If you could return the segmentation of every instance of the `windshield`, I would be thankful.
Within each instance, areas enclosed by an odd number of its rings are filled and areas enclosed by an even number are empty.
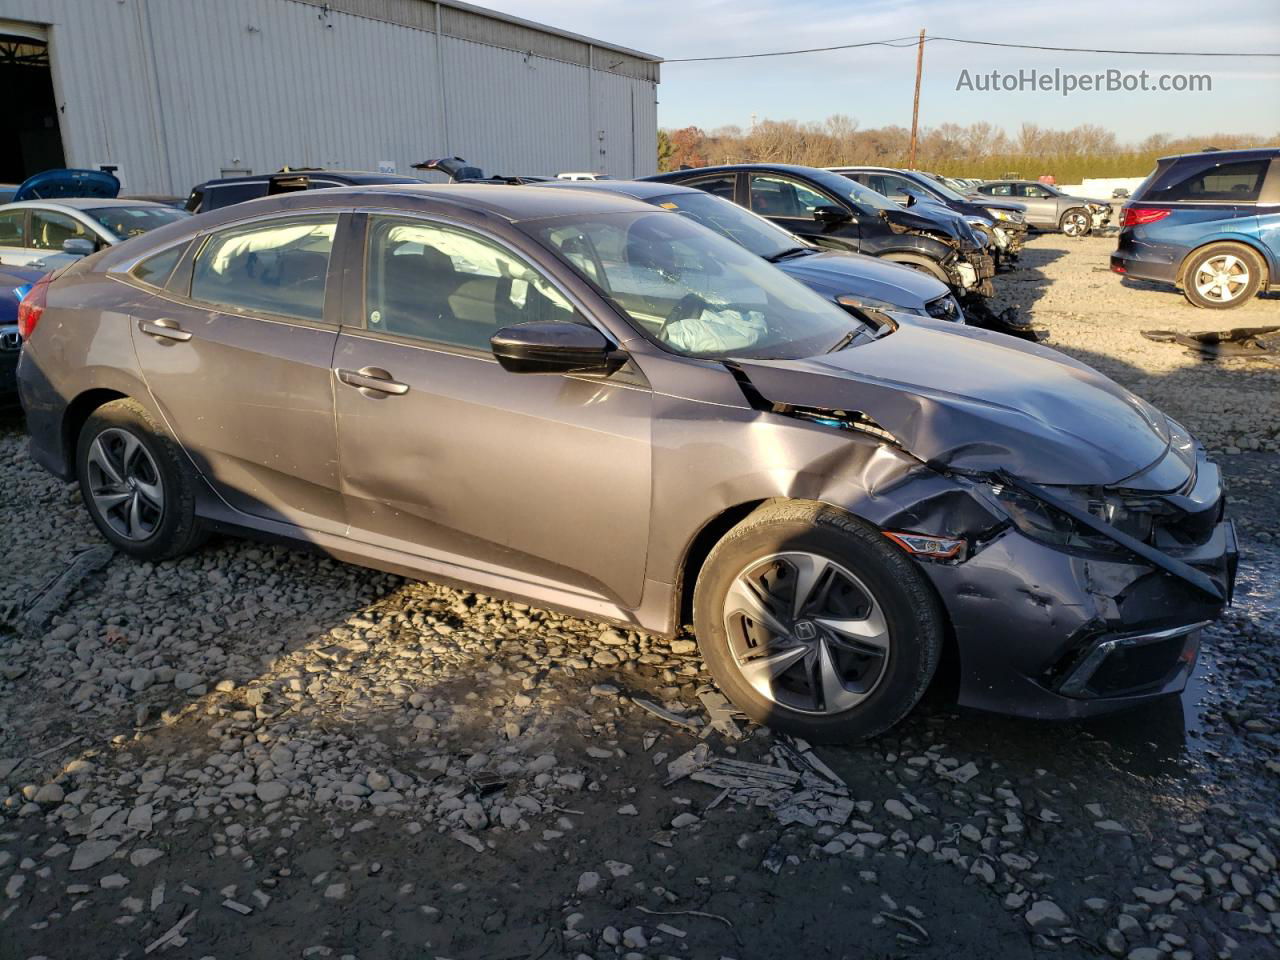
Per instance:
[[[523,228],[558,253],[579,274],[615,304],[636,329],[675,353],[702,358],[795,359],[825,353],[851,331],[866,329],[848,313],[742,247],[683,216],[655,211],[647,214],[601,214],[587,219],[567,218],[531,222]]]
[[[806,245],[803,241],[765,219],[724,198],[698,191],[660,197],[647,201],[656,206],[673,210],[731,240],[755,254],[766,259]]]
[[[950,201],[968,202],[964,196],[955,190],[944,180],[930,177],[929,187],[936,193]]]
[[[807,171],[810,178],[828,190],[844,197],[861,206],[877,210],[896,211],[900,209],[893,201],[847,176],[824,170]]]
[[[190,216],[187,211],[161,205],[154,206],[115,206],[85,210],[85,213],[110,232],[122,240]]]

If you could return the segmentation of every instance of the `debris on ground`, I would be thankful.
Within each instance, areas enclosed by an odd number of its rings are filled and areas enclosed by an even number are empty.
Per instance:
[[[1265,326],[1261,327],[1234,328],[1223,331],[1210,331],[1188,334],[1164,330],[1140,330],[1143,337],[1154,342],[1173,343],[1186,347],[1189,353],[1205,359],[1232,358],[1259,358],[1280,357],[1280,326]]]
[[[712,690],[698,692],[698,697],[709,715],[709,723],[701,735],[705,738],[712,730],[732,740],[741,740],[744,734],[736,719],[744,715],[736,708],[720,693]]]
[[[668,763],[668,777],[664,785],[669,786],[685,778],[721,788],[724,798],[746,805],[768,808],[783,826],[794,822],[813,827],[821,822],[839,826],[848,821],[854,809],[854,803],[847,787],[840,778],[816,757],[804,742],[783,737],[770,747],[769,753],[772,763],[755,763],[714,755],[705,742]]]
[[[115,551],[110,545],[99,545],[81,551],[71,558],[65,568],[32,595],[21,614],[27,628],[35,630],[43,629],[60,609],[74,590],[89,576],[106,566],[115,555]]]
[[[701,730],[702,725],[697,718],[684,717],[653,702],[642,698],[632,698],[632,703],[650,713],[671,724],[696,732]]]

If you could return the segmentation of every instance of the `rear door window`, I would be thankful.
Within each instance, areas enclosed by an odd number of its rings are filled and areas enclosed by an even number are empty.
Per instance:
[[[211,234],[196,257],[192,273],[190,298],[235,310],[319,322],[323,321],[325,289],[329,262],[337,223],[336,216],[314,216],[279,219]]]
[[[1213,162],[1211,158],[1197,158],[1192,162],[1174,164],[1142,198],[1144,201],[1161,202],[1193,201],[1216,202],[1253,202],[1257,200],[1268,169],[1269,161],[1264,159],[1219,163]]]
[[[735,201],[736,183],[736,173],[727,173],[693,180],[685,181],[683,185],[696,188],[711,194],[731,201]]]
[[[25,244],[25,229],[26,209],[19,209],[0,213],[0,247],[7,247],[22,248]]]

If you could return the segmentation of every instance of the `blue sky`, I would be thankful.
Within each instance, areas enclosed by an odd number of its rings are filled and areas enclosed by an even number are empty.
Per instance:
[[[668,58],[756,52],[910,36],[923,27],[932,35],[1063,46],[1179,50],[1280,50],[1280,5],[1274,0],[1238,0],[1220,7],[1197,0],[1171,0],[1150,4],[1120,4],[1112,0],[1030,1],[989,3],[781,0],[492,0],[491,6],[513,14]],[[1159,131],[1175,135],[1221,132],[1280,134],[1280,58],[1142,57],[1021,51],[935,42],[926,46],[920,123],[990,121],[1012,132],[1025,120],[1058,129],[1094,122],[1131,141]],[[666,64],[658,90],[661,127],[749,125],[752,118],[819,120],[836,113],[850,115],[863,128],[910,123],[915,50],[874,48],[711,64]],[[971,92],[955,90],[961,73],[1030,70],[1090,73],[1108,70],[1211,74],[1212,93],[1121,93]]]

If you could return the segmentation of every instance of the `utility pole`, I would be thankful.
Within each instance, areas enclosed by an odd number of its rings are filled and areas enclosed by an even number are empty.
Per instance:
[[[917,139],[919,106],[923,56],[925,40],[925,31],[922,27],[919,34],[912,121],[908,165],[908,169],[914,169],[916,158]]]

